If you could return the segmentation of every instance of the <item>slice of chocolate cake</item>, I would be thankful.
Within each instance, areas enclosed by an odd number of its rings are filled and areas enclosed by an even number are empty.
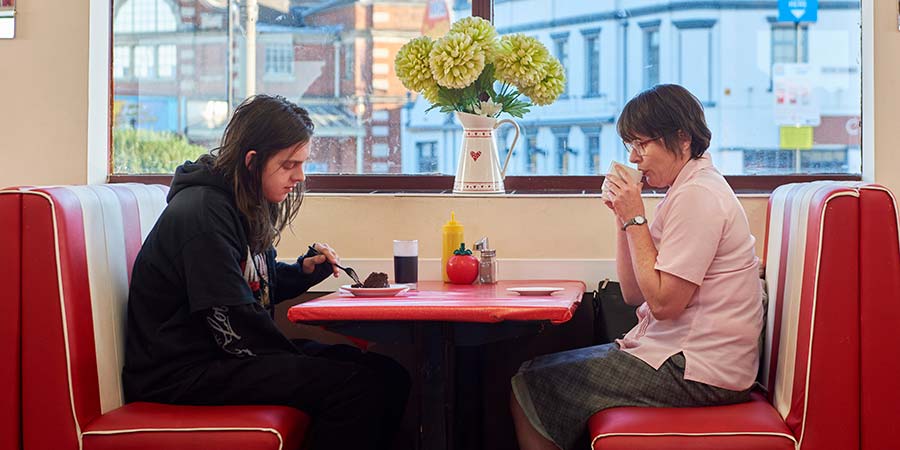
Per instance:
[[[378,272],[371,272],[368,276],[363,283],[362,287],[367,288],[386,288],[390,287],[388,281],[388,277],[386,273]]]

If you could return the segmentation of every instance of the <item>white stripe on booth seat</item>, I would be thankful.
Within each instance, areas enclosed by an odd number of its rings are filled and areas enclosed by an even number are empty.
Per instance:
[[[124,361],[124,327],[128,288],[128,278],[125,245],[125,233],[119,201],[113,192],[101,186],[74,186],[66,188],[79,198],[83,217],[88,279],[90,284],[95,354],[96,352],[101,412],[105,413],[123,404],[120,369]]]
[[[66,188],[78,197],[83,215],[88,277],[90,283],[94,340],[97,364],[101,412],[105,413],[121,406],[124,402],[121,374],[124,361],[125,330],[129,280],[127,242],[139,234],[141,243],[152,227],[165,205],[165,194],[155,187],[136,184],[110,186],[106,185],[72,186]],[[128,191],[136,200],[141,219],[140,228],[127,229],[123,221],[123,208],[129,206],[115,193],[117,189]]]
[[[808,230],[809,201],[816,185],[809,184],[804,186],[793,194],[795,199],[791,205],[788,234],[787,271],[784,275],[783,297],[782,301],[781,318],[780,336],[776,368],[775,385],[772,390],[773,394],[773,404],[782,417],[786,418],[790,412],[798,342],[798,329],[800,321],[801,294],[803,280],[805,257],[805,247]]]
[[[762,358],[762,367],[761,376],[759,381],[767,390],[771,389],[769,379],[772,368],[770,363],[772,355],[773,333],[775,326],[776,309],[779,285],[780,267],[783,231],[783,224],[786,198],[790,188],[778,188],[771,195],[770,199],[769,220],[766,238],[767,239],[765,277],[769,300],[766,321],[766,333]]]
[[[805,425],[809,383],[809,371],[812,355],[812,345],[815,329],[816,290],[822,247],[825,207],[819,212],[822,216],[810,217],[810,208],[814,200],[827,193],[827,198],[820,200],[826,204],[838,196],[859,196],[856,190],[835,190],[835,182],[786,184],[776,189],[771,195],[766,253],[766,280],[769,296],[769,309],[767,313],[767,333],[762,364],[761,382],[767,385],[773,405],[784,419],[799,422],[801,440]],[[807,292],[815,293],[803,299],[804,273],[809,271],[812,276],[805,280],[814,286],[807,286]],[[801,336],[800,329],[803,322],[809,320],[809,326]],[[777,336],[771,334],[777,323],[779,331]],[[795,388],[801,388],[801,392],[794,392]],[[801,396],[803,401],[794,401]]]
[[[157,185],[152,185],[134,184],[130,183],[126,185],[134,194],[137,199],[139,208],[141,228],[141,243],[146,238],[166,205],[166,197],[168,189],[163,186]]]

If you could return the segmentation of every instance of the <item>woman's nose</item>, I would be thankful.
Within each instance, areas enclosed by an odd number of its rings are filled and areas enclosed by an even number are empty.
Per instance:
[[[632,149],[629,153],[629,162],[633,163],[637,163],[641,161],[641,158],[636,149]]]

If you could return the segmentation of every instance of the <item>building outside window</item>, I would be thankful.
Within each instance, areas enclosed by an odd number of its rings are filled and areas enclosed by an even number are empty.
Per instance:
[[[113,76],[117,79],[130,78],[133,76],[132,67],[132,60],[131,56],[132,48],[127,46],[115,46],[113,52]]]
[[[555,149],[556,153],[556,160],[557,164],[555,173],[562,175],[567,175],[572,174],[572,164],[570,164],[570,159],[574,159],[572,157],[577,156],[577,152],[573,149],[569,148],[568,143],[568,135],[560,134],[555,135],[556,147]]]
[[[119,2],[121,6],[115,14],[113,26],[114,33],[139,33],[173,31],[177,29],[177,21],[173,5],[169,0],[132,0],[125,2]]]
[[[547,152],[544,150],[538,147],[537,138],[537,129],[528,129],[522,131],[525,133],[524,140],[526,151],[526,157],[525,172],[529,174],[537,174],[541,165],[540,162],[543,156],[546,156]]]
[[[598,96],[600,93],[600,53],[599,30],[592,32],[584,32],[585,60],[585,74],[586,78],[585,83],[585,96]]]
[[[568,62],[568,46],[569,32],[563,33],[556,33],[551,36],[554,43],[554,54],[563,67],[566,78],[564,90],[561,96],[563,97],[567,96],[569,89],[569,80],[568,73],[569,75]]]
[[[420,173],[434,173],[438,172],[438,156],[437,152],[438,150],[436,141],[431,141],[427,142],[422,142],[416,143],[418,162],[418,168]]]
[[[157,56],[157,71],[156,75],[158,78],[165,79],[174,78],[177,65],[177,51],[175,45],[161,45],[156,48]]]
[[[645,89],[660,83],[660,33],[657,20],[654,25],[643,27],[643,86]]]
[[[643,89],[659,83],[682,83],[703,100],[713,139],[709,152],[725,175],[816,173],[860,173],[860,5],[856,2],[821,0],[817,22],[796,25],[776,23],[769,3],[728,1],[678,2],[651,0],[615,7],[609,2],[545,2],[541,0],[506,0],[494,3],[491,14],[499,35],[520,33],[539,38],[566,68],[568,95],[547,106],[533,108],[518,121],[523,130],[507,172],[508,176],[601,173],[612,159],[625,160],[614,126],[624,103]],[[126,128],[163,139],[180,139],[200,154],[215,146],[234,107],[252,93],[280,94],[308,109],[316,127],[316,168],[324,173],[455,174],[461,129],[452,116],[438,112],[420,95],[408,92],[394,75],[393,61],[400,46],[421,33],[427,2],[394,2],[383,0],[361,1],[260,1],[255,35],[248,34],[246,0],[230,0],[231,11],[224,0],[113,0],[113,172],[125,174],[169,172],[181,161],[174,157],[164,168],[145,168],[132,164],[116,164],[123,151],[116,143],[140,142],[125,133]],[[816,69],[810,90],[822,106],[811,150],[782,151],[773,111],[772,64],[799,63]],[[558,158],[560,143],[550,129],[564,125],[571,127],[569,139],[582,154]],[[471,15],[474,1],[450,1],[454,20]],[[504,125],[500,131],[511,145],[512,130]],[[256,63],[245,61],[249,49],[255,49]],[[388,145],[388,155],[375,157]],[[581,37],[570,41],[572,31]]]
[[[705,106],[709,107],[713,105],[715,101],[713,87],[713,48],[715,29],[718,20],[712,19],[690,19],[672,21],[677,38],[677,44],[676,49],[678,57],[676,82],[692,92]]]
[[[589,175],[600,174],[602,169],[600,158],[601,154],[600,139],[600,134],[586,134],[587,168],[587,174]]]
[[[349,80],[353,78],[353,72],[355,64],[354,46],[353,43],[349,43],[343,47],[344,57],[343,66],[343,70],[342,74],[344,79]]]
[[[772,35],[771,56],[771,63],[803,63],[808,62],[809,58],[808,51],[808,31],[807,26],[802,24],[798,26],[779,24],[773,24],[771,30]]]
[[[143,45],[134,47],[135,63],[135,76],[138,78],[145,79],[157,76],[156,75],[156,47]]]
[[[294,70],[294,49],[292,43],[269,43],[265,49],[265,75],[279,77],[288,77],[292,75]]]
[[[792,152],[773,150],[746,149],[742,151],[744,162],[744,166],[747,173],[759,175],[770,175],[779,173],[783,173],[790,170],[794,167],[794,156]]]

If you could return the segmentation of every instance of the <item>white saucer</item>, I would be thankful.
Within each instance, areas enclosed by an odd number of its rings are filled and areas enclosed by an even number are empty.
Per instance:
[[[342,285],[341,289],[349,292],[353,295],[359,297],[386,297],[395,296],[402,292],[408,291],[408,286],[404,284],[391,284],[390,287],[384,288],[355,288],[350,285]]]
[[[523,296],[549,296],[556,292],[565,290],[563,289],[565,288],[555,287],[528,286],[530,287],[513,287],[507,288],[507,291],[515,292]]]

